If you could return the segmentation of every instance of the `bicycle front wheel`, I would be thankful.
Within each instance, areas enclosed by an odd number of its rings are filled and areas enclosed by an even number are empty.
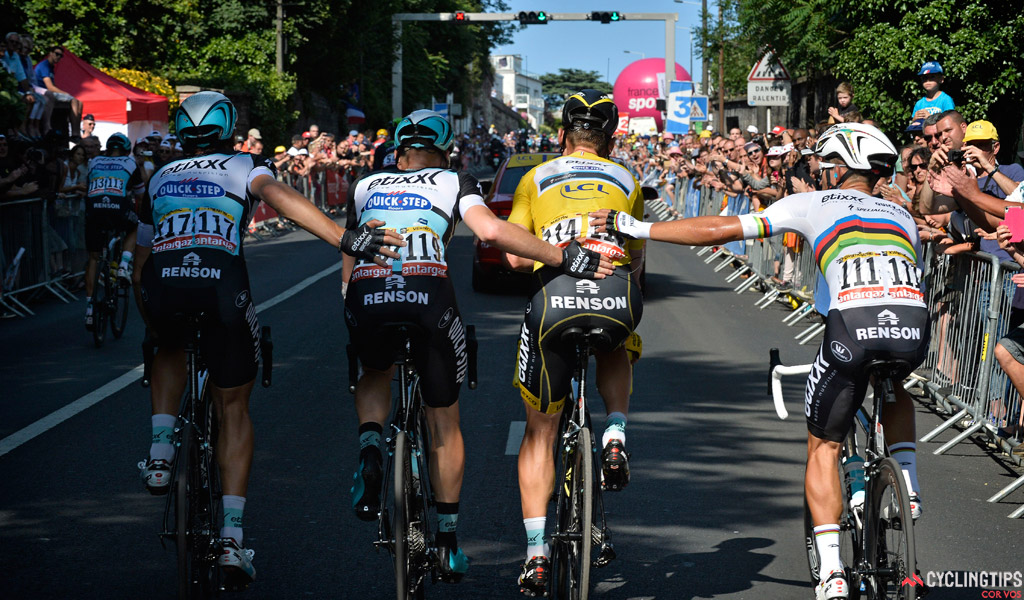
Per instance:
[[[118,284],[110,301],[110,321],[111,329],[115,339],[120,339],[125,331],[128,316],[130,301],[129,303],[128,287]]]
[[[215,574],[216,555],[213,547],[215,534],[213,520],[216,513],[211,479],[207,479],[204,485],[203,472],[210,476],[209,470],[216,469],[216,464],[207,462],[193,423],[185,423],[181,435],[181,445],[178,450],[176,461],[177,474],[174,482],[178,576],[178,596],[180,600],[212,597],[218,585]]]
[[[589,596],[593,523],[594,477],[592,450],[592,433],[588,428],[582,428],[566,458],[567,467],[559,492],[559,529],[563,538],[557,542],[555,577],[556,598],[570,600],[586,600]]]
[[[867,565],[874,571],[866,577],[869,598],[876,600],[886,599],[915,600],[917,596],[916,563],[916,553],[913,524],[908,492],[900,465],[890,457],[882,460],[876,468],[868,487],[869,514],[864,533],[867,544]]]
[[[95,348],[100,348],[104,344],[107,322],[107,303],[106,282],[109,278],[107,261],[102,256],[97,261],[96,267],[93,279],[93,295],[91,301],[93,311],[93,326],[92,330]]]

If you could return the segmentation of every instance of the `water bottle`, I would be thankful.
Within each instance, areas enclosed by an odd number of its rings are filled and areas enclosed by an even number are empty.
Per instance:
[[[845,476],[845,480],[851,508],[862,507],[864,503],[864,459],[858,455],[854,454],[847,458],[843,461]]]

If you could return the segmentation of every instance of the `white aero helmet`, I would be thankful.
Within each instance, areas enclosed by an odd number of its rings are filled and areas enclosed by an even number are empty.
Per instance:
[[[888,176],[893,173],[898,154],[896,149],[888,138],[876,127],[860,123],[842,123],[831,126],[819,139],[815,147],[815,153],[827,161],[838,156],[846,166],[852,170],[869,171],[875,175]]]

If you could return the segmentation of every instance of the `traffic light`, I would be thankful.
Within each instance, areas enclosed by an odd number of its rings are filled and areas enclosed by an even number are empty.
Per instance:
[[[529,11],[531,12],[522,11],[517,14],[521,25],[536,24],[547,24],[549,20],[548,14],[544,11]]]
[[[620,21],[623,17],[622,13],[615,11],[595,11],[591,13],[591,20],[599,21],[603,24]]]
[[[467,21],[466,14],[464,11],[456,11],[454,14],[454,21],[459,22],[465,22]]]

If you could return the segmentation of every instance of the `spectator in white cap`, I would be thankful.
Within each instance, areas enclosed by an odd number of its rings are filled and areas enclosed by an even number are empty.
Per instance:
[[[156,166],[158,168],[170,162],[173,152],[173,143],[164,139],[157,148],[156,153]]]
[[[248,130],[247,138],[242,145],[240,149],[243,152],[254,152],[253,148],[257,141],[261,141],[262,137],[260,131],[256,128],[252,128]]]
[[[145,136],[147,141],[152,145],[155,146],[159,145],[163,141],[163,136],[158,130],[152,130],[149,134]]]
[[[755,135],[759,133],[759,132],[758,128],[754,125],[749,125],[747,128],[747,132],[753,135]]]

